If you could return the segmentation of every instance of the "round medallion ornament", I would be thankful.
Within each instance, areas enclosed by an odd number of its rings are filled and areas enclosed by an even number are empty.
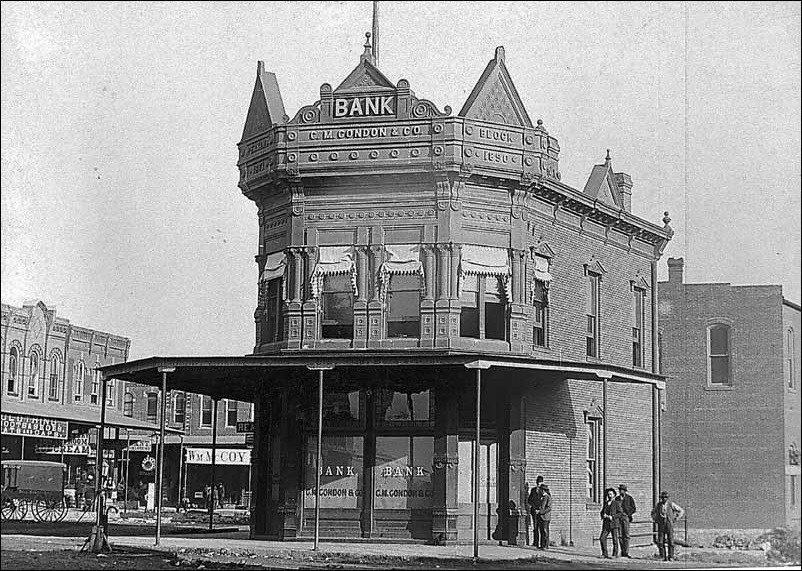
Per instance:
[[[377,150],[371,150],[369,154],[369,156],[371,159],[375,159],[377,158],[379,154]]]
[[[410,150],[410,155],[413,157],[418,157],[420,153],[420,150],[416,148]]]
[[[473,127],[471,126],[466,126],[465,129],[466,134],[468,135],[472,135],[473,131]]]
[[[392,149],[389,153],[390,158],[397,158],[399,153],[399,151],[395,149]]]
[[[354,151],[353,151],[349,154],[349,158],[352,160],[354,160],[358,158],[358,152]]]
[[[287,155],[288,161],[292,162],[296,161],[297,157],[298,156],[294,153],[291,153]]]
[[[440,146],[435,146],[433,150],[434,154],[437,156],[441,155],[443,152],[443,148]]]
[[[338,160],[339,156],[340,155],[336,152],[332,152],[329,156],[329,159],[333,161],[334,161]]]
[[[317,153],[313,153],[309,155],[309,160],[310,162],[314,162],[318,161],[318,157],[319,158]]]
[[[472,150],[473,149],[467,148],[464,151],[464,155],[467,157],[471,157],[473,153]]]
[[[287,135],[287,136],[290,141],[294,141],[297,137],[297,134],[294,132],[289,132]]]
[[[441,133],[443,129],[443,126],[440,124],[435,124],[434,126],[433,124],[433,129],[434,133]]]

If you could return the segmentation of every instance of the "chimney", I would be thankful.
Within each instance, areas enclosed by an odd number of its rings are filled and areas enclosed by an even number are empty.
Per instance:
[[[628,174],[622,172],[620,173],[613,173],[615,181],[619,189],[622,200],[624,210],[627,212],[631,212],[631,208],[632,186],[633,186],[632,179]]]
[[[668,266],[669,279],[669,283],[676,284],[683,284],[684,258],[669,258],[667,262]]]

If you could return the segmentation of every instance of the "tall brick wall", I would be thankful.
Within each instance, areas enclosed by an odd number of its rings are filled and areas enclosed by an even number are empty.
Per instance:
[[[686,509],[689,528],[767,528],[785,522],[784,489],[784,399],[782,353],[782,295],[780,286],[731,286],[727,284],[683,284],[676,280],[659,283],[659,310],[663,355],[663,373],[667,375],[666,406],[662,431],[662,486],[672,494],[672,498]],[[709,387],[707,376],[707,326],[718,321],[731,325],[731,346],[732,388]]]
[[[568,380],[564,381],[535,383],[526,396],[526,480],[530,487],[541,474],[549,485],[553,501],[551,531],[552,539],[559,544],[561,538],[580,546],[590,547],[601,531],[600,504],[588,501],[586,483],[586,451],[585,410],[593,412],[603,404],[603,381]],[[652,500],[652,389],[651,385],[609,382],[608,386],[607,441],[607,486],[626,483],[638,509],[635,520],[648,519]]]
[[[801,430],[802,392],[802,313],[797,306],[784,304],[782,309],[783,317],[783,336],[787,335],[788,331],[792,332],[793,347],[784,344],[783,361],[784,375],[793,375],[793,388],[788,388],[788,377],[786,377],[784,396],[785,448],[788,452],[785,463],[785,493],[786,519],[788,523],[798,528],[800,524],[800,482],[801,476],[799,463],[794,464],[790,454],[792,445],[798,451],[802,445]]]

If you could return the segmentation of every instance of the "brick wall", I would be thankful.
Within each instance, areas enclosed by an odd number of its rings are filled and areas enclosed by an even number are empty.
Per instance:
[[[685,284],[671,281],[659,284],[660,327],[662,331],[663,371],[667,376],[666,405],[662,434],[663,449],[662,460],[663,487],[671,493],[674,500],[686,509],[689,528],[766,528],[785,523],[784,468],[785,464],[783,408],[782,327],[782,295],[780,286],[731,286],[727,284]],[[716,321],[731,325],[732,388],[709,388],[707,376],[707,327]]]
[[[538,475],[543,475],[553,497],[552,539],[559,544],[561,537],[580,546],[591,546],[601,530],[600,505],[587,501],[585,411],[601,409],[603,402],[603,381],[568,380],[537,383],[526,395],[526,429],[527,483],[532,486]],[[635,519],[649,519],[652,499],[652,389],[650,385],[622,383],[609,381],[608,385],[607,444],[607,484],[612,487],[625,482],[638,507]]]

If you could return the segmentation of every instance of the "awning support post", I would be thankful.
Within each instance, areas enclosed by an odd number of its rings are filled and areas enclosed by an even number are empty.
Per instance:
[[[160,367],[158,370],[162,375],[160,418],[160,434],[158,446],[157,474],[156,481],[156,528],[155,545],[160,546],[162,512],[162,496],[164,469],[163,465],[164,461],[164,452],[166,425],[167,376],[167,374],[175,371],[175,368],[168,368]]]
[[[482,361],[477,361],[464,364],[467,369],[476,369],[476,374],[475,378],[476,384],[476,418],[475,416],[476,426],[474,448],[472,472],[473,472],[473,490],[474,502],[473,525],[474,529],[473,546],[473,556],[475,560],[479,558],[479,516],[480,494],[480,471],[479,457],[480,453],[481,419],[481,370],[489,369],[490,365]]]
[[[316,472],[315,481],[315,526],[313,550],[318,552],[319,548],[320,501],[321,497],[320,491],[320,487],[322,456],[322,435],[323,413],[323,397],[324,371],[334,368],[330,366],[315,366],[307,365],[308,370],[318,370],[318,411],[317,434],[317,440],[316,461],[315,468]]]
[[[213,398],[212,431],[211,469],[210,478],[210,487],[209,500],[210,504],[209,515],[209,530],[213,531],[213,520],[215,505],[215,499],[214,501],[215,491],[216,459],[217,439],[217,426],[218,406],[219,398]]]
[[[104,376],[101,381],[101,405],[100,424],[98,428],[98,434],[96,447],[95,494],[95,500],[96,520],[92,530],[83,547],[82,550],[87,547],[91,553],[101,553],[104,551],[111,551],[106,534],[104,523],[104,502],[102,480],[103,448],[106,423],[106,406],[107,380]]]

